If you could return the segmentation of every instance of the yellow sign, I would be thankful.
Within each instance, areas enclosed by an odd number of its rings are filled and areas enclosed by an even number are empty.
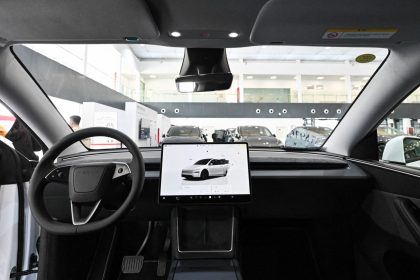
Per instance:
[[[357,61],[355,62],[362,63],[369,63],[375,60],[376,58],[376,56],[372,54],[363,54],[358,56],[357,56],[355,60]]]

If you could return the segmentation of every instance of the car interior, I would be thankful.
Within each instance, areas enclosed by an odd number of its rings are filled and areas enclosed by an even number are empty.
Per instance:
[[[417,279],[420,275],[420,169],[407,163],[418,160],[419,137],[395,134],[404,141],[388,140],[396,149],[383,142],[382,150],[389,158],[382,160],[378,150],[377,129],[420,84],[420,2],[413,0],[296,1],[288,0],[177,0],[103,0],[99,1],[5,0],[0,2],[0,102],[32,137],[18,148],[12,138],[0,132],[0,279],[80,279],[95,280],[118,279],[222,280],[282,279]],[[31,49],[55,44],[90,45],[110,44],[135,48],[141,45],[181,49],[182,64],[176,77],[169,78],[180,94],[229,90],[235,82],[236,62],[228,57],[239,48],[266,46],[270,47],[359,48],[384,50],[384,57],[353,101],[342,107],[334,107],[335,125],[325,133],[312,133],[311,147],[284,146],[284,141],[276,140],[276,145],[256,147],[234,135],[224,143],[211,143],[211,131],[205,140],[164,141],[152,147],[139,147],[138,141],[113,125],[111,113],[94,116],[98,122],[80,129],[70,127],[55,100],[65,89],[69,101],[84,100],[80,92],[88,92],[87,79],[75,74],[62,75],[61,67],[36,57]],[[268,116],[275,121],[294,114],[287,103],[273,109],[264,104],[238,104],[234,102],[187,104],[183,107],[175,102],[143,104],[170,118],[195,109],[200,119],[210,112],[233,118],[249,109],[258,118]],[[139,139],[148,138],[155,128],[118,114],[118,122],[137,129],[135,133]],[[104,90],[94,98],[85,101],[108,105],[116,100],[112,94]],[[219,170],[213,171],[196,164],[202,159],[224,160]],[[314,116],[334,114],[315,106],[303,108]],[[358,57],[362,64],[374,60],[366,55]],[[402,153],[402,160],[393,160],[394,151]],[[311,71],[311,63],[302,63],[302,69]],[[279,133],[262,127],[274,138]],[[358,63],[345,65],[357,71]],[[415,155],[404,157],[404,151],[411,151]],[[127,97],[121,97],[122,102],[133,102]],[[333,75],[335,67],[324,70]],[[227,130],[234,126],[224,120]]]

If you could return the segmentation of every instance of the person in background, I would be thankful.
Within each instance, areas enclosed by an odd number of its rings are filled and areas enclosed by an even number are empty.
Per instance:
[[[75,131],[79,130],[80,128],[81,117],[77,115],[72,115],[74,116],[70,116],[69,120],[69,124],[71,128],[72,128],[74,132]]]
[[[7,131],[4,126],[3,127],[0,123],[0,137],[5,137],[7,133]]]
[[[69,125],[72,129],[74,131],[80,130],[81,129],[80,125],[81,119],[81,117],[77,115],[72,115],[74,116],[70,116],[69,121]],[[91,144],[91,139],[89,138],[85,138],[87,139],[82,140],[82,143],[88,148],[90,148]]]

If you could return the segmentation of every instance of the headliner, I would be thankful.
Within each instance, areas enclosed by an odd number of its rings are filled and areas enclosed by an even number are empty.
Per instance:
[[[311,0],[207,0],[118,0],[71,0],[3,0],[0,4],[0,43],[9,44],[28,42],[81,43],[127,43],[125,37],[140,37],[135,43],[140,43],[184,47],[238,47],[265,44],[310,45],[357,45],[390,47],[406,42],[420,41],[420,3],[416,0],[373,0],[369,1],[359,0],[346,1],[330,0],[315,1]],[[370,39],[334,40],[322,39],[323,34],[330,28],[395,28],[399,31],[389,39],[374,40]],[[182,38],[172,38],[169,33],[176,30],[183,34]],[[228,38],[227,34],[233,31],[241,35],[237,38]]]

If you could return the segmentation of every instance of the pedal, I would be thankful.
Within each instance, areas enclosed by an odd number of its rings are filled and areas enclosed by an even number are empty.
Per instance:
[[[124,256],[122,263],[122,267],[121,267],[123,275],[124,274],[137,274],[141,272],[143,265],[144,260],[144,256]]]

